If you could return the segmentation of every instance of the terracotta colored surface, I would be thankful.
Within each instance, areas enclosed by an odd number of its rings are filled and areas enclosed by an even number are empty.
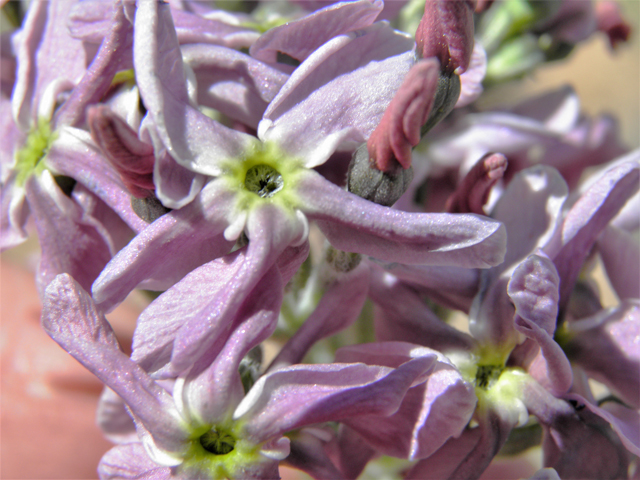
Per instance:
[[[0,475],[3,479],[16,478],[39,478],[62,479],[97,478],[96,467],[100,458],[110,445],[102,436],[94,421],[97,400],[102,389],[102,384],[49,338],[40,327],[40,304],[31,272],[3,261],[1,267],[1,373],[1,465]]]

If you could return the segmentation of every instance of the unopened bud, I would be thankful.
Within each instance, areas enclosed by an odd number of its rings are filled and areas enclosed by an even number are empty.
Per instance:
[[[152,223],[163,215],[172,210],[167,208],[154,196],[143,198],[131,197],[131,206],[136,215],[148,223]]]
[[[348,191],[365,199],[384,206],[391,206],[402,196],[407,189],[413,177],[413,168],[404,169],[397,161],[387,172],[380,171],[370,159],[366,144],[362,144],[354,153],[348,170],[347,181]]]
[[[443,119],[452,111],[456,104],[460,95],[461,87],[459,75],[452,73],[451,74],[441,71],[438,80],[438,84],[433,104],[428,117],[421,130],[421,135],[423,136]]]

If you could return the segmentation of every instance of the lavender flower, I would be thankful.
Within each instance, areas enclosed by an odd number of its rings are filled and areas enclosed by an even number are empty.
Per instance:
[[[241,359],[270,328],[277,316],[277,298],[256,292],[256,301],[243,328],[237,329],[226,343],[222,352],[213,363],[197,365],[172,385],[172,393],[153,380],[136,364],[120,351],[111,329],[86,292],[67,275],[60,275],[47,289],[43,313],[43,327],[55,340],[122,397],[135,421],[141,443],[126,443],[107,453],[100,466],[101,478],[132,478],[150,473],[159,478],[220,478],[278,478],[277,465],[288,453],[289,442],[282,434],[303,425],[363,415],[389,415],[395,411],[408,388],[415,382],[424,382],[424,376],[432,369],[436,355],[422,355],[395,368],[367,366],[361,364],[301,365],[279,370],[259,379],[244,398],[238,368]],[[270,282],[279,276],[274,271]]]
[[[318,50],[297,69],[269,106],[259,128],[259,139],[227,129],[198,112],[186,101],[183,71],[172,67],[181,63],[177,42],[170,43],[172,24],[168,9],[151,1],[140,4],[136,25],[138,80],[145,103],[152,115],[158,136],[169,153],[185,167],[212,177],[192,203],[161,218],[130,243],[94,284],[93,293],[98,303],[108,311],[144,280],[155,280],[147,286],[166,288],[204,261],[224,255],[244,231],[249,241],[246,271],[241,277],[246,284],[238,291],[247,293],[287,246],[305,243],[308,231],[308,218],[315,219],[332,244],[339,249],[407,263],[447,263],[485,267],[501,260],[502,231],[499,224],[472,216],[451,216],[409,215],[377,206],[346,193],[310,169],[324,161],[340,144],[361,142],[376,124],[370,118],[381,113],[390,90],[388,84],[411,65],[412,41],[381,24],[375,24],[359,33],[336,37]],[[374,73],[381,88],[362,88]],[[335,105],[326,105],[325,97],[338,97]],[[149,44],[161,47],[159,52],[145,48]],[[154,260],[161,254],[166,260],[160,265]]]
[[[98,100],[108,88],[131,29],[119,3],[113,6],[113,27],[100,52],[86,71],[81,43],[69,37],[63,24],[71,4],[67,2],[35,3],[28,13],[23,27],[14,37],[17,51],[18,71],[11,103],[13,121],[7,120],[9,101],[2,99],[4,119],[2,169],[2,248],[14,246],[26,239],[25,227],[30,210],[35,216],[37,229],[41,239],[42,257],[38,281],[42,290],[60,271],[72,272],[86,288],[90,285],[113,254],[124,244],[132,229],[139,230],[143,224],[130,209],[126,192],[113,171],[105,163],[85,132],[73,126],[82,124],[85,106]],[[50,51],[66,51],[66,61],[60,62]],[[57,110],[56,103],[67,94],[67,98]]]

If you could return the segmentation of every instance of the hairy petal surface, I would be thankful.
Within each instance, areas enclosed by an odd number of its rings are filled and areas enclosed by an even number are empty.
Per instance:
[[[271,29],[261,36],[250,48],[250,54],[255,58],[268,63],[277,63],[277,53],[283,53],[302,62],[321,46],[332,38],[349,32],[367,27],[372,24],[383,8],[383,2],[379,0],[358,0],[350,3],[343,2],[332,5],[299,19]]]
[[[134,61],[137,82],[140,88],[140,93],[161,139],[168,152],[180,165],[197,172],[210,175],[219,175],[221,171],[219,162],[231,158],[239,158],[248,150],[249,146],[257,143],[252,137],[229,129],[212,120],[190,105],[186,87],[186,82],[182,58],[168,4],[161,4],[153,0],[145,0],[137,7],[136,16],[134,46]]]
[[[92,299],[69,275],[64,274],[57,277],[47,288],[43,304],[42,324],[46,332],[59,344],[101,380],[122,397],[134,414],[152,434],[154,443],[161,449],[170,452],[179,452],[188,434],[169,394],[152,380],[139,366],[132,361],[120,350],[114,334],[104,316],[98,312]]]
[[[500,263],[503,258],[506,239],[504,228],[501,223],[474,215],[428,214],[407,213],[374,204],[347,192],[325,180],[312,171],[300,181],[298,193],[305,205],[305,214],[316,221],[333,246],[341,250],[369,255],[383,261],[413,264],[445,265],[472,268],[486,268]]]
[[[606,226],[624,205],[640,188],[640,150],[624,157],[625,161],[618,164],[606,172],[586,190],[565,216],[559,245],[553,245],[544,251],[553,259],[561,279],[560,302],[561,308],[565,305],[572,290],[581,267],[592,246]]]
[[[559,288],[560,279],[551,260],[543,254],[530,256],[517,267],[507,287],[508,294],[515,306],[515,316],[514,321],[516,330],[536,342],[540,348],[539,358],[534,360],[529,372],[543,385],[556,395],[566,393],[571,386],[573,378],[571,366],[560,346],[553,340],[558,312]]]
[[[397,410],[407,390],[417,378],[422,376],[433,367],[435,356],[424,356],[407,362],[395,369],[359,364],[333,364],[297,365],[275,371],[260,378],[234,412],[234,419],[246,419],[244,429],[248,437],[258,442],[302,426],[320,422],[341,420],[358,415],[374,414],[389,415]]]
[[[98,278],[92,288],[93,295],[98,305],[108,312],[122,301],[128,294],[142,282],[150,280],[154,283],[146,283],[148,288],[166,289],[172,285],[193,269],[226,253],[232,247],[233,243],[224,239],[223,232],[227,225],[226,217],[228,213],[222,206],[229,205],[229,200],[233,194],[223,188],[214,180],[206,185],[193,202],[178,210],[174,210],[159,218],[140,233],[122,250],[117,254]],[[163,262],[158,262],[158,258],[162,258]]]
[[[378,365],[395,366],[400,359],[407,361],[422,355],[437,355],[437,362],[425,382],[410,389],[405,396],[398,411],[392,415],[385,417],[368,415],[345,419],[344,423],[360,433],[364,440],[378,451],[396,457],[414,459],[427,457],[435,452],[451,437],[458,437],[467,425],[475,409],[477,399],[472,385],[465,381],[455,367],[440,353],[427,348],[400,342],[384,342],[341,348],[336,355],[337,360],[354,362],[359,360],[369,364]]]
[[[258,136],[264,141],[273,141],[292,156],[300,158],[306,167],[312,168],[325,162],[337,148],[352,149],[365,141],[378,124],[387,106],[413,63],[413,43],[411,39],[393,30],[385,23],[378,23],[359,31],[333,38],[317,50],[296,69],[267,109],[258,129]]]

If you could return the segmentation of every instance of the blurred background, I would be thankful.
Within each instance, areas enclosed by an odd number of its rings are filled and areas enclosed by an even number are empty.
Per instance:
[[[37,262],[38,244],[34,237],[26,243],[0,255],[0,346],[1,360],[0,457],[0,479],[76,479],[97,478],[96,467],[101,457],[111,444],[103,438],[95,423],[95,409],[102,387],[96,379],[54,343],[40,328],[40,302],[34,285],[33,272]],[[506,104],[566,84],[573,85],[580,98],[586,114],[610,113],[618,119],[622,138],[630,149],[640,147],[640,1],[619,1],[625,18],[632,26],[632,39],[612,52],[605,36],[597,34],[576,48],[566,60],[545,65],[528,78],[497,88],[480,98],[481,107]],[[124,345],[129,344],[137,316],[149,300],[137,291],[122,305],[108,316]],[[536,470],[526,460],[500,461],[483,478],[520,478]],[[539,453],[533,452],[529,457],[539,460]],[[287,471],[289,478],[302,477]]]

